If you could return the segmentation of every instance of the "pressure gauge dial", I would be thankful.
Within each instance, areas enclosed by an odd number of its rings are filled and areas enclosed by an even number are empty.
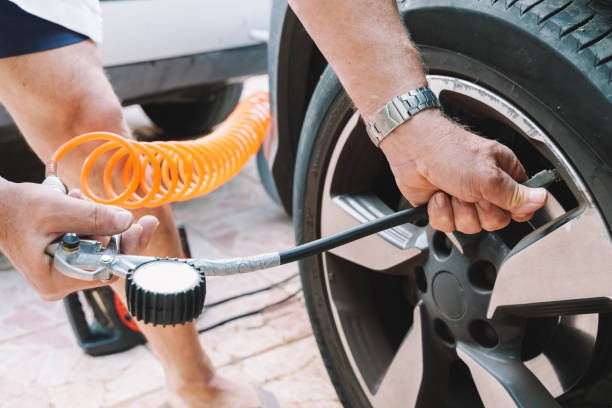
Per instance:
[[[128,308],[133,317],[140,321],[157,325],[170,325],[183,324],[196,318],[203,310],[206,291],[205,276],[200,270],[187,261],[174,259],[157,259],[142,264],[129,272],[126,278],[126,292]]]

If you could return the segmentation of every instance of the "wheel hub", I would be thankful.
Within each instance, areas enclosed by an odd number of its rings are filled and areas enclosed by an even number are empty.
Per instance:
[[[487,320],[487,309],[497,270],[509,250],[505,243],[494,233],[483,232],[474,236],[470,236],[459,233],[453,233],[452,240],[445,234],[427,227],[427,235],[430,251],[429,256],[419,268],[422,272],[422,282],[417,285],[425,308],[433,321],[436,334],[447,344],[459,341],[466,343],[473,343],[489,348],[497,346],[501,342],[497,331],[505,331],[503,320],[495,323],[495,328]],[[513,339],[517,334],[516,327],[512,327]],[[449,342],[449,336],[454,340]]]
[[[467,296],[463,287],[459,281],[452,273],[446,271],[442,271],[434,276],[432,287],[432,294],[434,302],[439,310],[447,319],[458,320],[464,316],[467,308]]]

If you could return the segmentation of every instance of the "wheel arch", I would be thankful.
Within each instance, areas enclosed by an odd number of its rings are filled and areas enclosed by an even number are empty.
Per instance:
[[[272,177],[263,177],[266,188],[272,196],[276,196],[286,211],[291,215],[292,205],[293,182],[296,154],[305,112],[319,78],[327,64],[321,53],[285,0],[274,0],[271,19],[270,36],[268,47],[268,59],[271,105],[271,131],[259,155],[266,158],[267,169],[261,168],[266,165],[260,160],[260,173],[267,170]]]

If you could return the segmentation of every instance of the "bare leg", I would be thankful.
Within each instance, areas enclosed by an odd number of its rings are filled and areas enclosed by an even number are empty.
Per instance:
[[[91,40],[52,50],[0,60],[0,101],[7,109],[37,155],[45,162],[62,143],[80,134],[95,131],[107,131],[130,137],[130,133],[122,114],[122,109],[102,69],[97,47]],[[213,406],[217,407],[256,406],[258,399],[252,387],[228,381],[216,376],[214,368],[202,348],[194,324],[164,328],[138,324],[157,353],[164,369],[170,401],[173,406]],[[161,222],[146,252],[147,255],[181,257],[180,243],[170,206],[163,207],[133,211],[136,219],[147,213],[156,216]],[[79,187],[80,166],[92,146],[86,146],[77,152],[69,154],[60,164],[59,175],[71,188]],[[124,299],[123,280],[114,285],[115,291]]]

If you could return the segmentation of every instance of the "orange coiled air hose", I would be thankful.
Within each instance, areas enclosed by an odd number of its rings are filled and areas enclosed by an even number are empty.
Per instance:
[[[47,174],[55,174],[57,163],[69,151],[85,143],[96,141],[106,141],[91,152],[83,164],[81,171],[81,187],[85,195],[99,203],[117,205],[126,208],[156,207],[169,202],[182,201],[209,193],[229,180],[239,172],[253,154],[257,152],[264,138],[270,118],[268,93],[258,92],[241,101],[236,108],[220,126],[207,136],[189,141],[173,141],[139,142],[127,139],[112,133],[98,132],[81,135],[65,143],[55,152],[47,166]],[[95,162],[108,151],[111,155],[104,167],[102,181],[107,198],[103,198],[94,193],[90,185],[89,176]],[[116,192],[112,182],[112,176],[117,171],[121,172],[123,192]]]

